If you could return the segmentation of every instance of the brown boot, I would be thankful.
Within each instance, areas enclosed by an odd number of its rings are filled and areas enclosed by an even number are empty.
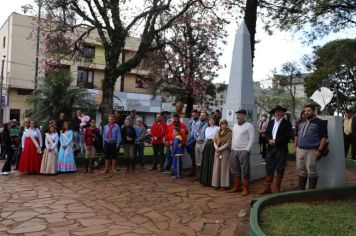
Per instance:
[[[273,176],[266,176],[264,185],[264,189],[259,193],[259,195],[263,195],[268,194],[272,192],[271,189],[271,185],[273,181]]]
[[[94,159],[91,159],[89,165],[89,172],[92,173],[94,172]]]
[[[299,188],[300,190],[304,190],[306,189],[306,185],[308,178],[305,176],[299,176]]]
[[[89,162],[90,160],[89,159],[85,159],[84,168],[83,174],[84,173],[88,173]]]
[[[249,177],[244,177],[243,188],[243,190],[241,194],[243,196],[247,196],[249,193]]]
[[[319,177],[309,177],[309,189],[316,189],[318,178]]]
[[[109,173],[110,160],[105,160],[105,171],[102,173],[106,174]]]
[[[116,173],[117,172],[116,169],[116,160],[114,159],[112,159],[112,173]]]
[[[274,188],[274,192],[277,193],[281,192],[281,185],[283,177],[283,174],[281,174],[277,173],[276,183]]]
[[[241,191],[241,177],[239,176],[235,176],[234,179],[234,184],[233,188],[228,192],[232,193],[239,192]]]

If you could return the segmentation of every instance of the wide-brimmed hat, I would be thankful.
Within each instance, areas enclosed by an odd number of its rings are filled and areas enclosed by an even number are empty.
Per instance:
[[[285,112],[287,111],[287,109],[279,105],[275,106],[270,112],[270,114],[274,114],[276,111],[280,111]]]
[[[245,109],[241,109],[235,112],[237,114],[242,114],[246,115],[247,113]]]

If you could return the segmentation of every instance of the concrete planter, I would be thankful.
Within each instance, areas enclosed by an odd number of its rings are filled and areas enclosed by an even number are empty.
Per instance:
[[[268,206],[282,203],[299,202],[317,201],[336,200],[356,200],[356,186],[345,186],[343,187],[329,188],[313,190],[288,192],[277,194],[270,195],[260,199],[255,203],[251,209],[250,214],[250,236],[261,236],[265,235],[265,234],[260,227],[259,222],[260,215],[263,209]]]

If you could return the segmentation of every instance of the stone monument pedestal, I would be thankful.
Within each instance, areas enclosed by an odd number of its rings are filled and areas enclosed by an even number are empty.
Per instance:
[[[323,157],[318,161],[317,166],[319,176],[317,188],[334,187],[341,186],[346,184],[346,172],[345,155],[343,139],[343,130],[342,119],[341,117],[327,116],[321,116],[320,119],[327,121],[328,125],[329,148],[330,152],[326,157]]]

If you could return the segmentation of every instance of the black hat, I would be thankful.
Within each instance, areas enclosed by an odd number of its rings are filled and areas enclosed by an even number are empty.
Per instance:
[[[173,117],[180,118],[179,114],[178,113],[174,113],[173,116]]]
[[[283,106],[278,105],[276,107],[275,105],[275,109],[274,107],[270,112],[270,114],[274,114],[276,112],[274,111],[279,111],[286,112],[287,110],[288,109],[281,107]]]
[[[242,114],[246,115],[247,113],[245,109],[241,109],[235,112],[237,114]]]

